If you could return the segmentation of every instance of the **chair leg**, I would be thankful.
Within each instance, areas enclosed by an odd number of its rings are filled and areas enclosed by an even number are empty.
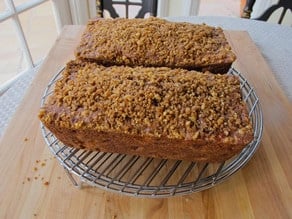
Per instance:
[[[105,1],[101,1],[101,6],[102,10],[108,10],[112,18],[116,18],[119,17],[119,16],[113,6],[112,0],[107,0]]]
[[[284,8],[278,21],[278,24],[281,24],[286,13],[287,9],[288,8]]]
[[[265,11],[260,17],[254,19],[257,19],[255,20],[267,21],[273,12],[278,9],[282,7],[278,5],[274,5],[272,6]]]

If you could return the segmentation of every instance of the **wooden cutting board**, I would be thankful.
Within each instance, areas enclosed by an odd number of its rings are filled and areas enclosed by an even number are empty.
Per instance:
[[[292,106],[283,92],[261,54],[246,32],[229,31],[226,34],[238,58],[235,64],[236,68],[243,73],[248,80],[254,87],[260,100],[264,118],[264,129],[262,141],[259,149],[247,165],[227,180],[211,189],[196,193],[179,197],[152,199],[131,197],[105,191],[100,189],[87,186],[81,189],[74,187],[58,162],[52,155],[45,143],[40,130],[40,124],[37,118],[41,97],[48,83],[54,74],[69,60],[73,58],[73,51],[78,42],[84,27],[80,26],[66,26],[50,52],[42,67],[36,76],[17,111],[1,139],[0,150],[0,218],[136,218],[255,218],[292,218],[292,170]]]

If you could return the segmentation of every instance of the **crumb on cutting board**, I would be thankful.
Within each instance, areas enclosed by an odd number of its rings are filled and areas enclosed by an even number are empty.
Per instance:
[[[47,163],[45,163],[49,160],[52,160],[52,157],[47,158],[42,160],[35,160],[35,164],[36,164],[32,169],[32,171],[35,173],[30,176],[26,176],[25,178],[26,179],[22,181],[22,184],[25,184],[25,182],[32,182],[32,178],[33,179],[36,181],[41,181],[43,185],[48,186],[50,184],[49,181],[45,181],[45,177],[41,176],[42,175],[38,172],[42,169],[39,167],[45,167]],[[57,179],[61,179],[60,175],[59,177],[58,175]]]

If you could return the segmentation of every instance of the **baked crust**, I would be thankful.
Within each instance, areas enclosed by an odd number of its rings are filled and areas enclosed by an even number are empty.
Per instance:
[[[185,69],[202,71],[203,72],[207,70],[216,73],[226,73],[236,58],[229,45],[225,37],[222,29],[209,26],[204,24],[202,25],[196,24],[171,22],[158,18],[151,17],[147,19],[100,19],[89,22],[75,53],[78,58],[99,63],[105,65],[118,65],[156,67],[185,68]]]
[[[209,73],[202,73],[181,69],[134,67],[116,66],[106,67],[93,63],[78,61],[69,62],[60,80],[56,82],[54,91],[40,111],[39,117],[45,126],[61,141],[70,147],[101,151],[171,159],[211,162],[220,162],[229,158],[240,152],[253,138],[253,131],[245,103],[242,101],[239,80],[236,76],[226,75],[217,75]]]

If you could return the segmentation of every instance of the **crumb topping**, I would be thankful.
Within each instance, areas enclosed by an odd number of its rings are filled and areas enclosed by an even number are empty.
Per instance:
[[[215,64],[231,63],[235,60],[235,56],[225,37],[222,29],[205,25],[193,24],[184,22],[179,23],[167,21],[159,18],[152,17],[147,19],[101,19],[89,22],[79,45],[76,50],[76,56],[85,59],[94,60],[104,64],[110,64],[136,66],[140,65],[147,66],[160,66],[185,68],[198,67],[203,67]]]
[[[151,68],[115,66],[107,67],[87,62],[72,61],[67,66],[60,80],[56,82],[53,94],[38,115],[45,124],[55,123],[60,127],[72,129],[89,129],[101,131],[117,132],[143,136],[164,137],[189,140],[202,139],[214,140],[219,137],[225,139],[243,136],[246,132],[252,132],[252,127],[246,111],[246,107],[241,98],[239,79],[235,76],[227,75],[216,75],[209,73],[202,73],[180,69],[172,69],[164,67],[158,68]]]

